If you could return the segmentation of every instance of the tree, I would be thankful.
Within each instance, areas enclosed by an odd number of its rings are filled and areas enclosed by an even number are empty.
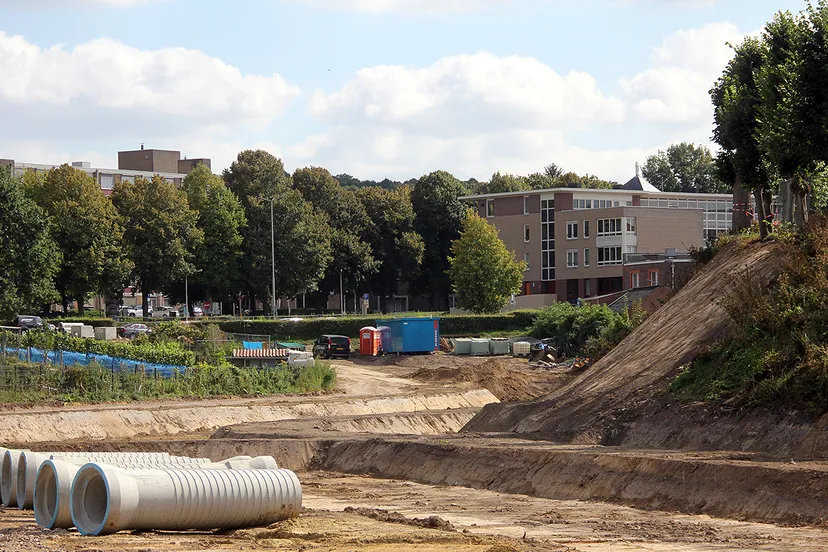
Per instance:
[[[523,261],[517,262],[500,239],[496,228],[478,215],[472,210],[468,210],[463,221],[460,237],[452,243],[449,274],[460,305],[464,308],[476,313],[497,313],[504,307],[512,295],[520,290],[525,265]]]
[[[423,259],[424,245],[421,236],[414,231],[415,216],[411,200],[411,191],[407,186],[394,190],[387,190],[376,187],[365,187],[356,192],[368,215],[369,223],[367,231],[367,240],[371,245],[375,256],[381,263],[376,274],[369,279],[370,289],[381,297],[386,299],[396,292],[402,283],[410,281],[417,271]]]
[[[121,218],[110,200],[102,193],[94,179],[83,171],[65,164],[48,171],[44,178],[27,180],[28,191],[49,218],[51,235],[62,252],[62,260],[55,284],[65,311],[72,301],[77,301],[80,312],[89,293],[120,293],[127,283],[132,266],[122,247],[124,231]]]
[[[345,288],[356,292],[360,282],[365,283],[369,277],[378,271],[379,263],[374,257],[370,244],[363,240],[370,222],[364,207],[354,191],[344,188],[325,168],[309,167],[295,171],[293,178],[293,185],[316,210],[326,216],[331,228],[331,239],[332,259],[318,285],[317,307],[322,307],[329,293],[339,290],[340,275],[342,276]]]
[[[233,192],[225,186],[224,181],[205,165],[200,164],[184,178],[183,185],[190,208],[198,212],[197,227],[204,233],[204,240],[194,253],[194,263],[197,272],[191,275],[187,283],[195,288],[195,296],[210,299],[233,300],[239,289],[239,265],[241,260],[243,240],[242,231],[247,223],[243,207]]]
[[[558,182],[556,177],[552,177],[545,173],[536,172],[525,177],[525,181],[530,189],[535,190],[549,189],[557,186]]]
[[[544,168],[543,174],[549,178],[555,180],[561,177],[565,172],[562,167],[554,163],[552,163]]]
[[[315,211],[299,192],[291,187],[291,178],[285,171],[281,160],[262,150],[247,150],[240,153],[229,169],[223,175],[227,185],[241,201],[248,223],[243,232],[244,241],[241,267],[242,281],[255,310],[255,298],[271,298],[272,253],[271,248],[271,219],[275,238],[276,298],[284,296],[291,297],[315,289],[331,259],[330,227],[324,215]]]
[[[720,172],[732,172],[735,196],[742,189],[753,191],[760,227],[760,237],[765,240],[771,227],[771,215],[770,211],[771,195],[767,189],[770,179],[768,168],[760,142],[760,110],[762,99],[756,78],[764,61],[764,49],[760,40],[748,36],[739,46],[734,48],[735,54],[710,92],[714,107],[714,121],[715,125],[713,138],[724,150],[719,156]],[[739,204],[747,201],[734,199],[734,211],[746,211],[748,206]],[[734,228],[741,225],[736,224],[740,217],[734,212]],[[750,221],[743,217],[742,226]]]
[[[9,319],[14,315],[50,302],[57,297],[53,283],[61,258],[60,252],[50,235],[47,217],[32,199],[26,196],[20,179],[12,177],[10,168],[0,167],[0,243],[0,319]]]
[[[726,193],[729,189],[727,185],[719,180],[715,160],[707,147],[683,142],[668,147],[666,151],[660,151],[655,155],[649,157],[642,168],[643,175],[652,185],[666,192]]]
[[[451,282],[447,272],[449,268],[448,258],[452,242],[458,237],[464,213],[463,203],[458,198],[465,193],[465,186],[450,173],[443,171],[436,171],[420,178],[414,186],[411,193],[411,201],[415,214],[414,229],[422,237],[424,244],[424,253],[422,265],[417,278],[414,283],[414,289],[424,295],[430,297],[432,309],[446,308],[451,290]],[[445,307],[441,307],[442,299]]]
[[[125,221],[124,239],[127,253],[134,265],[133,275],[142,293],[143,316],[148,317],[148,293],[167,289],[175,282],[194,272],[194,253],[201,247],[204,237],[203,231],[197,227],[198,213],[189,207],[186,194],[158,174],[150,180],[136,176],[134,183],[126,181],[116,184],[112,196],[112,202]]]
[[[520,191],[530,190],[529,185],[524,177],[513,175],[507,173],[503,174],[496,172],[492,177],[490,181],[486,186],[486,193],[498,193]]]

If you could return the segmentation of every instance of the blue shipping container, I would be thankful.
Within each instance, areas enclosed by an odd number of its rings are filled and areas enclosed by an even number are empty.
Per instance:
[[[439,318],[430,317],[428,318],[402,318],[377,320],[376,324],[382,335],[382,345],[384,353],[422,353],[439,351],[440,341]]]

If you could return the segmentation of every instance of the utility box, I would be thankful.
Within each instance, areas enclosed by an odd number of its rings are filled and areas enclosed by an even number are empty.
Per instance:
[[[95,339],[100,340],[115,340],[117,336],[116,327],[94,327],[94,335]]]
[[[489,343],[489,350],[492,355],[499,356],[510,355],[510,342],[508,339],[500,338],[492,338]]]
[[[489,343],[490,341],[489,339],[481,338],[476,338],[471,340],[471,356],[486,356],[490,355]]]
[[[360,331],[360,337],[359,341],[360,347],[360,355],[367,356],[375,356],[379,355],[382,348],[382,336],[380,330],[375,327],[369,327],[363,327]]]
[[[471,355],[472,340],[468,338],[459,338],[454,340],[454,355]]]
[[[529,342],[519,341],[512,344],[512,353],[514,357],[528,357],[530,354],[531,346]]]
[[[381,332],[382,338],[382,348],[385,353],[423,353],[439,351],[440,345],[440,339],[439,318],[433,317],[426,318],[404,318],[377,320],[377,326]]]
[[[81,328],[81,337],[84,338],[95,338],[95,329],[93,326],[89,325],[83,325]]]

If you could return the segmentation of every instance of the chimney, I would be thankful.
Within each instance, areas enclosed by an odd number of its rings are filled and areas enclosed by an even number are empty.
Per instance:
[[[140,146],[140,150],[144,150],[144,143],[141,143]]]

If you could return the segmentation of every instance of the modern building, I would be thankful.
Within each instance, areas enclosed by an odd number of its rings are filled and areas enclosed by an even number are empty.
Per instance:
[[[142,145],[139,150],[118,152],[118,169],[92,167],[89,162],[80,161],[70,162],[72,166],[82,170],[94,178],[105,195],[110,195],[116,184],[122,181],[133,181],[137,177],[143,177],[149,179],[156,175],[163,177],[168,181],[180,186],[185,176],[196,166],[200,164],[211,166],[211,160],[206,158],[182,159],[179,151],[146,149]],[[22,175],[28,170],[36,172],[45,172],[60,165],[20,162],[9,159],[0,159],[0,166],[11,166],[14,175]]]
[[[517,308],[539,307],[558,301],[574,301],[635,288],[662,284],[670,281],[675,263],[687,262],[690,248],[703,246],[709,239],[732,228],[733,201],[731,194],[663,193],[648,183],[639,174],[618,189],[586,189],[574,187],[466,196],[460,199],[475,201],[479,214],[497,227],[501,238],[518,259],[526,262],[522,291],[515,301]]]

